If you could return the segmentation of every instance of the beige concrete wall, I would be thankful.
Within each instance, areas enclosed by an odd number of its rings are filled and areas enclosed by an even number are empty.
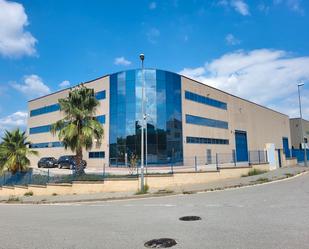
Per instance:
[[[108,145],[109,137],[109,97],[109,76],[105,76],[107,77],[100,78],[85,84],[88,88],[93,88],[95,92],[106,90],[106,98],[99,101],[100,103],[99,107],[97,108],[96,115],[105,115],[105,124],[103,125],[104,131],[104,137],[101,144],[96,144],[95,142],[91,151],[105,151],[105,159],[88,159],[88,153],[85,149],[83,152],[84,158],[87,162],[89,168],[102,168],[104,163],[106,164],[108,163],[109,153]],[[30,118],[30,111],[34,109],[58,103],[58,99],[65,98],[70,90],[66,89],[55,93],[29,102],[28,105],[29,114],[28,123],[28,128],[40,126],[47,125],[54,123],[63,117],[62,113],[58,111],[36,116]],[[40,157],[51,156],[58,158],[62,155],[71,155],[75,154],[72,151],[54,147],[55,148],[39,148],[34,150],[39,151],[39,156],[31,156],[30,158],[32,167],[37,167],[37,163]],[[28,129],[29,139],[32,143],[53,142],[59,141],[58,136],[54,136],[50,133],[29,134],[29,130]]]
[[[291,144],[295,149],[299,149],[300,147],[300,143],[302,143],[303,139],[301,135],[301,131],[300,118],[292,118],[294,119],[290,119],[290,126],[291,140]],[[302,121],[303,129],[303,133],[305,138],[307,138],[308,142],[308,147],[309,145],[309,121],[303,119]]]
[[[184,157],[200,156],[205,157],[207,149],[211,149],[214,157],[214,152],[221,153],[232,153],[232,150],[235,149],[235,130],[247,131],[248,150],[263,150],[266,143],[274,143],[277,148],[283,148],[282,137],[288,137],[290,143],[290,129],[288,116],[264,107],[234,96],[182,76],[182,101],[183,129],[184,151]],[[228,129],[215,128],[190,124],[186,124],[185,119],[185,114],[189,114],[228,122]],[[209,97],[227,103],[227,110],[222,109],[206,105],[185,99],[185,90],[207,97]],[[192,144],[186,144],[186,136],[206,137],[210,138],[229,139],[229,145]]]
[[[137,191],[140,185],[139,179],[113,179],[102,182],[73,182],[73,184],[49,184],[45,186],[31,185],[27,187],[16,186],[14,187],[4,187],[0,188],[0,196],[22,196],[26,193],[31,191],[34,196],[53,195],[54,193],[58,195],[81,194],[101,193],[108,192],[125,192],[130,191],[134,192]],[[181,188],[188,185],[199,184],[203,184],[219,180],[242,177],[241,176],[248,173],[251,167],[241,167],[243,168],[220,169],[220,171],[208,172],[183,172],[165,176],[146,176],[146,182],[151,190],[175,188]],[[264,169],[269,170],[269,164],[262,164],[260,165],[255,165],[254,168]]]

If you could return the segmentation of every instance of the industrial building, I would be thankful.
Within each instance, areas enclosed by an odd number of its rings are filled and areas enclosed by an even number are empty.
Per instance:
[[[180,165],[185,164],[187,160],[193,157],[205,158],[205,163],[218,154],[232,154],[237,162],[249,162],[249,151],[264,150],[267,143],[273,143],[276,149],[289,149],[291,145],[289,116],[276,111],[222,91],[176,73],[154,69],[137,69],[119,72],[104,76],[84,83],[86,87],[93,88],[100,103],[97,112],[97,118],[104,128],[104,137],[101,143],[96,143],[91,151],[84,151],[84,157],[90,168],[102,168],[103,164],[111,166],[127,164],[129,157],[134,154],[140,157],[141,145],[141,113],[142,100],[141,96],[143,81],[146,87],[146,97],[145,110],[147,122],[147,161],[149,165],[163,165],[172,161]],[[29,101],[28,106],[29,110],[28,128],[29,138],[32,143],[31,147],[39,152],[40,157],[47,156],[59,157],[63,155],[72,155],[72,151],[66,151],[57,137],[50,133],[51,124],[60,119],[62,115],[59,109],[58,99],[66,97],[70,89],[66,89]],[[33,167],[37,164],[39,157],[31,157]]]
[[[297,149],[303,149],[304,147],[303,145],[305,142],[307,150],[309,147],[309,121],[302,119],[302,121],[301,120],[300,118],[292,118],[291,117],[290,122],[291,142],[292,148]],[[301,122],[302,122],[302,126],[301,127]]]

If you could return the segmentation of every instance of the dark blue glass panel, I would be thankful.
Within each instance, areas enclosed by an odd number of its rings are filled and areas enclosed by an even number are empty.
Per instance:
[[[229,144],[229,140],[227,139],[208,138],[200,137],[186,137],[186,141],[187,143],[204,144],[220,144],[227,145]]]
[[[207,97],[200,95],[187,91],[185,91],[185,98],[189,100],[193,101],[207,105],[222,109],[226,110],[227,108],[227,104],[223,102]]]
[[[224,121],[211,119],[197,116],[189,115],[187,113],[186,118],[186,123],[188,123],[198,125],[207,126],[217,128],[228,129],[228,122]]]
[[[97,121],[101,123],[101,124],[105,124],[105,115],[101,115],[96,117]]]
[[[100,158],[105,158],[105,152],[103,151],[99,151],[97,152],[89,152],[89,159]]]
[[[106,98],[106,91],[104,90],[105,91],[100,91],[96,93],[95,92],[95,96],[97,100],[101,100]]]
[[[44,143],[36,143],[30,144],[30,146],[28,147],[33,148],[44,148],[59,147],[63,147],[63,144],[60,142],[46,142]]]
[[[51,128],[51,125],[44,125],[46,126],[42,126],[34,127],[30,128],[29,131],[30,134],[34,134],[41,133],[50,132]]]

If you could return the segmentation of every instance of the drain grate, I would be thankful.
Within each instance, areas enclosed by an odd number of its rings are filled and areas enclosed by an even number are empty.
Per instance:
[[[184,221],[194,221],[201,220],[201,217],[197,216],[186,216],[179,218],[179,220]]]
[[[161,238],[159,239],[154,239],[149,241],[144,244],[145,247],[150,248],[168,248],[176,245],[177,243],[174,239],[166,238]]]

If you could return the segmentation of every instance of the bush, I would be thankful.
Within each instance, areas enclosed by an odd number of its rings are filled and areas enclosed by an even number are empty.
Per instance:
[[[25,193],[24,192],[24,196],[33,196],[33,192],[31,191],[29,191]]]
[[[144,190],[139,190],[136,192],[136,196],[137,195],[147,194],[149,190],[149,187],[146,183],[144,186]]]
[[[249,170],[248,174],[242,175],[242,177],[252,176],[266,173],[267,172],[266,170],[254,169],[256,168]]]

